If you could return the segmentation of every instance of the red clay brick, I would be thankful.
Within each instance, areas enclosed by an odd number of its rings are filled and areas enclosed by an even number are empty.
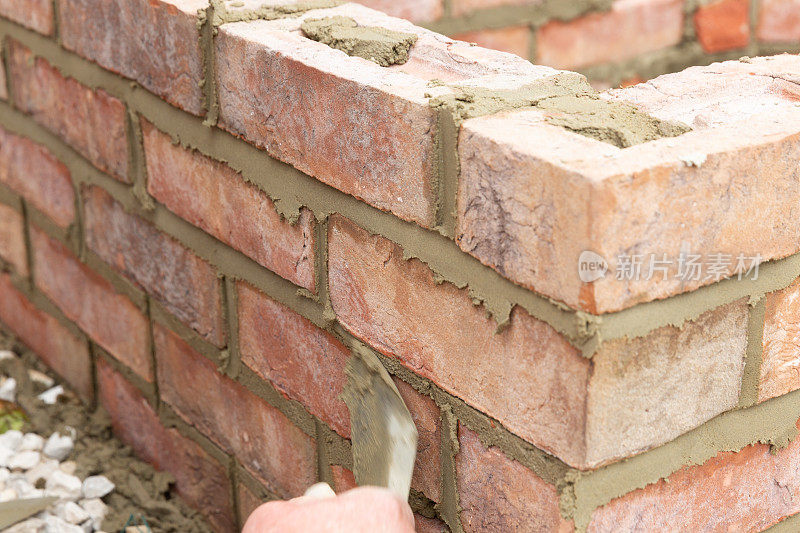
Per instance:
[[[13,267],[17,274],[24,276],[28,276],[28,269],[26,253],[24,220],[22,214],[13,208],[0,203],[0,259],[8,263]]]
[[[451,0],[451,8],[453,16],[461,16],[472,12],[496,7],[511,6],[534,6],[542,3],[542,0]]]
[[[42,58],[34,56],[31,51],[16,41],[9,39],[9,75],[12,79],[14,102],[19,109],[33,117],[37,122],[53,131],[101,170],[105,171],[121,181],[128,181],[127,170],[126,112],[124,104],[101,89],[93,90],[70,78],[65,78],[61,73]]]
[[[91,186],[82,190],[85,213],[85,229],[87,245],[104,260],[113,266],[125,276],[141,286],[180,320],[200,334],[203,338],[220,347],[225,344],[225,334],[223,324],[221,294],[221,281],[212,267],[174,239],[158,230],[142,219],[128,212],[103,189]]]
[[[282,413],[235,382],[219,373],[212,362],[196,352],[173,333],[159,324],[154,327],[159,386],[162,398],[174,408],[180,415],[228,452],[234,454],[251,473],[261,479],[269,490],[282,497],[299,496],[316,480],[315,442],[287,419]]]
[[[462,525],[466,533],[478,532],[537,531],[567,532],[573,530],[572,522],[562,518],[559,509],[559,498],[555,486],[549,484],[521,464],[509,458],[495,447],[485,448],[475,433],[459,423],[458,432],[459,452],[456,456],[456,472]]]
[[[393,378],[402,398],[410,412],[418,432],[417,455],[411,485],[415,489],[421,492],[430,499],[436,502],[441,502],[441,413],[433,399],[418,392],[408,384],[399,379]]]
[[[529,56],[531,35],[531,30],[529,26],[512,26],[496,29],[491,29],[477,30],[453,35],[453,38],[468,42],[473,42],[480,46],[514,54],[525,58]]]
[[[8,18],[30,29],[46,35],[53,35],[54,26],[53,5],[51,0],[0,0],[0,16]]]
[[[277,211],[271,199],[254,185],[249,184],[229,166],[175,144],[169,136],[159,131],[147,121],[142,120],[148,179],[148,191],[159,201],[182,218],[199,227],[281,276],[314,292],[314,219],[310,211],[303,209],[298,222],[292,225],[285,221]]]
[[[0,320],[50,367],[67,381],[85,401],[91,399],[93,389],[91,367],[91,359],[86,342],[77,338],[55,318],[40,310],[13,286],[7,274],[0,274]]]
[[[340,465],[330,465],[334,486],[336,493],[340,493],[357,487],[358,486],[355,480],[354,473],[350,470]]]
[[[66,166],[53,156],[46,148],[27,139],[10,133],[0,126],[0,183],[4,184],[21,195],[35,207],[51,218],[58,226],[65,227],[73,222],[75,211],[75,197],[70,174]]]
[[[349,354],[345,346],[332,335],[314,325],[310,321],[270,298],[244,282],[237,282],[239,335],[242,362],[258,374],[269,381],[284,395],[300,402],[338,433],[346,438],[350,437],[350,421],[348,407],[339,397],[347,381],[344,370]]]
[[[399,2],[388,0],[359,0],[357,3],[384,13],[391,16],[408,20],[416,23],[429,22],[439,19],[443,13],[443,4],[442,0],[406,0]]]
[[[606,313],[691,290],[716,281],[707,268],[695,279],[680,279],[676,267],[680,253],[703,254],[707,266],[716,254],[727,255],[728,264],[722,263],[725,277],[735,274],[739,255],[767,260],[785,257],[800,250],[800,225],[794,213],[800,191],[793,162],[800,157],[800,106],[800,87],[790,81],[800,72],[800,56],[788,54],[746,61],[729,61],[658,77],[646,83],[601,94],[603,98],[631,103],[660,119],[680,121],[694,128],[691,132],[622,149],[547,123],[548,113],[532,109],[467,120],[462,126],[459,141],[461,172],[459,182],[457,240],[461,248],[512,281],[570,305],[593,313]],[[581,252],[590,249],[608,260],[608,275],[591,283],[582,283],[576,271]],[[632,280],[620,275],[618,258],[635,255],[644,263],[641,276]],[[647,258],[661,259],[665,253],[672,262],[668,274],[647,275]]]
[[[588,529],[590,533],[613,531],[762,531],[786,517],[800,511],[800,440],[795,439],[788,447],[772,454],[769,445],[754,444],[738,452],[722,452],[702,465],[685,467],[665,479],[622,496],[595,511]]]
[[[481,410],[495,417],[536,444],[572,459],[581,455],[580,439],[573,438],[584,430],[585,390],[590,363],[548,325],[519,310],[514,311],[509,327],[497,335],[495,322],[474,306],[467,292],[446,283],[437,286],[430,270],[418,260],[404,261],[400,248],[386,239],[371,236],[342,217],[330,218],[329,241],[329,281],[333,308],[343,326],[385,354],[396,357],[406,366]]]
[[[759,402],[779,396],[800,388],[800,278],[784,289],[766,295],[765,312],[765,320],[763,336],[763,348],[759,389]]]
[[[800,0],[760,0],[759,15],[756,33],[758,39],[764,42],[784,42],[791,43],[800,41]]]
[[[414,517],[415,521],[415,529],[417,533],[449,533],[449,529],[444,522],[435,518],[428,518],[415,513]]]
[[[435,222],[436,156],[435,145],[437,112],[428,105],[428,96],[449,89],[430,87],[428,81],[435,78],[445,81],[479,78],[490,79],[492,74],[543,76],[549,70],[509,55],[453,42],[404,22],[358,5],[350,4],[341,7],[307,12],[301,18],[228,24],[220,27],[216,43],[217,72],[221,126],[269,152],[273,156],[350,195],[356,196],[372,205],[428,227]],[[302,19],[324,17],[344,14],[362,24],[415,33],[419,37],[406,64],[384,68],[366,59],[348,56],[321,43],[310,41],[299,31]]]
[[[590,14],[567,22],[552,21],[544,25],[537,33],[536,62],[560,68],[573,69],[610,62],[617,62],[674,45],[681,41],[683,26],[683,0],[615,0],[610,11]]]
[[[117,292],[109,282],[78,261],[63,245],[49,237],[37,228],[31,227],[31,234],[36,284],[59,308],[97,343],[147,381],[153,381],[147,318],[128,298]]]
[[[196,115],[203,114],[203,99],[201,85],[203,79],[202,60],[197,26],[198,12],[208,6],[208,0],[125,0],[110,2],[106,0],[58,0],[59,11],[62,15],[59,28],[61,40],[64,47],[98,63],[105,68],[137,81],[150,91],[162,97],[168,102]]]
[[[124,442],[131,446],[137,455],[154,466],[157,470],[170,472],[175,479],[175,489],[184,501],[207,517],[217,532],[232,532],[236,530],[232,505],[229,498],[230,486],[226,468],[217,461],[196,443],[180,434],[176,429],[164,427],[150,405],[138,390],[101,358],[97,362],[97,373],[100,402],[111,416],[114,433]]]
[[[698,39],[703,49],[708,53],[713,53],[745,47],[749,42],[749,0],[719,0],[712,3],[700,6],[694,16],[694,23]]]
[[[636,339],[621,339],[605,342],[590,362],[549,326],[517,307],[511,313],[509,326],[497,334],[495,321],[474,305],[466,289],[459,289],[448,283],[437,284],[432,272],[418,260],[404,260],[401,248],[383,237],[371,235],[340,216],[333,216],[329,227],[329,276],[331,300],[340,323],[354,335],[497,420],[519,436],[578,468],[590,468],[637,453],[668,441],[737,404],[746,346],[747,303],[744,299],[709,311],[680,328],[662,327]]]

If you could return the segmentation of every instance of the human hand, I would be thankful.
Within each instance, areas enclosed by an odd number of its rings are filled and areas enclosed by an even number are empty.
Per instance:
[[[307,490],[304,496],[287,501],[274,501],[263,504],[250,515],[241,533],[299,533],[303,532],[334,533],[414,533],[414,516],[408,504],[393,493],[385,489],[377,487],[361,487],[347,491],[337,496],[326,483],[318,483]]]

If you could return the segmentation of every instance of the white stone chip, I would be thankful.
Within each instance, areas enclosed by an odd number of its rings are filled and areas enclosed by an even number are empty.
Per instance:
[[[74,445],[73,438],[69,436],[61,436],[58,432],[54,432],[46,442],[43,449],[44,454],[57,460],[62,461],[72,452]]]
[[[29,451],[20,451],[10,458],[7,465],[9,469],[29,470],[39,464],[41,457],[40,452],[28,450]]]
[[[0,446],[0,466],[4,467],[8,466],[8,463],[15,454],[15,451],[9,448],[4,447]]]
[[[84,531],[81,527],[68,523],[64,520],[56,516],[50,515],[45,518],[45,527],[43,533],[84,533]]]
[[[109,508],[101,499],[97,498],[85,499],[79,502],[82,508],[88,513],[96,528],[101,529],[103,521],[108,513]]]
[[[62,518],[66,521],[71,524],[79,525],[87,521],[91,518],[88,512],[78,504],[70,501],[63,506],[63,514]]]
[[[23,439],[23,433],[17,430],[10,430],[0,435],[0,448],[7,448],[14,452],[18,451]]]
[[[50,405],[54,405],[57,401],[60,396],[64,394],[64,389],[60,384],[43,392],[36,397],[46,404]]]
[[[12,359],[16,359],[17,355],[12,351],[8,350],[0,350],[0,361],[5,360]]]
[[[3,491],[0,491],[0,502],[6,502],[16,500],[18,497],[17,491],[10,487],[6,487]]]
[[[73,500],[80,498],[82,491],[82,484],[80,479],[74,476],[65,473],[59,470],[55,470],[46,481],[45,488],[45,494],[56,496]]]
[[[4,379],[0,383],[0,399],[6,401],[11,402],[15,402],[16,398],[17,384],[16,379],[8,377]]]
[[[52,473],[54,471],[59,468],[59,464],[57,460],[42,457],[40,463],[33,468],[24,473],[28,482],[35,484],[39,479],[43,479],[46,481]]]
[[[33,433],[26,433],[23,438],[19,448],[20,451],[30,450],[35,451],[41,451],[43,447],[45,442],[43,437],[37,434]]]
[[[102,498],[114,490],[115,486],[107,477],[100,475],[96,476],[91,476],[86,478],[83,483],[83,497],[87,499],[98,498]]]

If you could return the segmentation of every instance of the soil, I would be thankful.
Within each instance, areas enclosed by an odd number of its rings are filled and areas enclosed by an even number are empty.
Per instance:
[[[0,347],[21,354],[19,358],[0,361],[0,374],[15,378],[18,384],[16,401],[29,417],[22,432],[34,432],[46,438],[57,431],[64,435],[74,432],[75,449],[67,459],[77,463],[76,475],[82,479],[91,475],[104,475],[116,485],[115,489],[103,499],[110,510],[102,524],[105,531],[120,531],[127,525],[147,524],[154,533],[203,533],[214,531],[203,516],[190,508],[174,493],[174,480],[170,474],[156,471],[152,466],[136,458],[131,448],[112,436],[110,417],[102,407],[90,411],[63,382],[43,365],[33,354],[0,332]],[[67,390],[54,405],[47,405],[35,397],[45,389],[29,379],[28,369],[35,369],[50,375]]]

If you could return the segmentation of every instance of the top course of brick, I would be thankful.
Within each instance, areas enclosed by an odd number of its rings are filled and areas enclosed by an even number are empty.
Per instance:
[[[356,4],[264,2],[257,0],[213,2],[213,11],[197,0],[121,0],[118,15],[102,9],[101,0],[58,0],[61,16],[71,11],[104,18],[79,35],[60,25],[64,46],[139,83],[195,115],[205,113],[198,87],[210,89],[200,64],[214,70],[215,92],[211,100],[221,127],[321,181],[396,216],[453,237],[462,249],[513,282],[579,310],[600,314],[689,291],[750,267],[737,258],[772,260],[800,252],[800,177],[797,162],[800,157],[800,57],[787,55],[721,63],[689,69],[625,89],[595,93],[582,76],[532,64],[516,56],[462,43]],[[367,45],[386,51],[385,30],[412,37],[406,60],[386,67],[363,57],[364,36],[335,35],[312,40],[300,29],[305,21],[343,16],[384,36]],[[719,258],[714,273],[678,277],[678,259],[697,254]],[[579,259],[585,250],[598,254],[608,265],[606,276],[586,282],[578,276]],[[640,271],[619,276],[624,261],[638,261]],[[666,258],[671,266],[649,273],[649,261]],[[214,39],[203,44],[203,24],[214,24]],[[116,41],[119,53],[105,49]]]

